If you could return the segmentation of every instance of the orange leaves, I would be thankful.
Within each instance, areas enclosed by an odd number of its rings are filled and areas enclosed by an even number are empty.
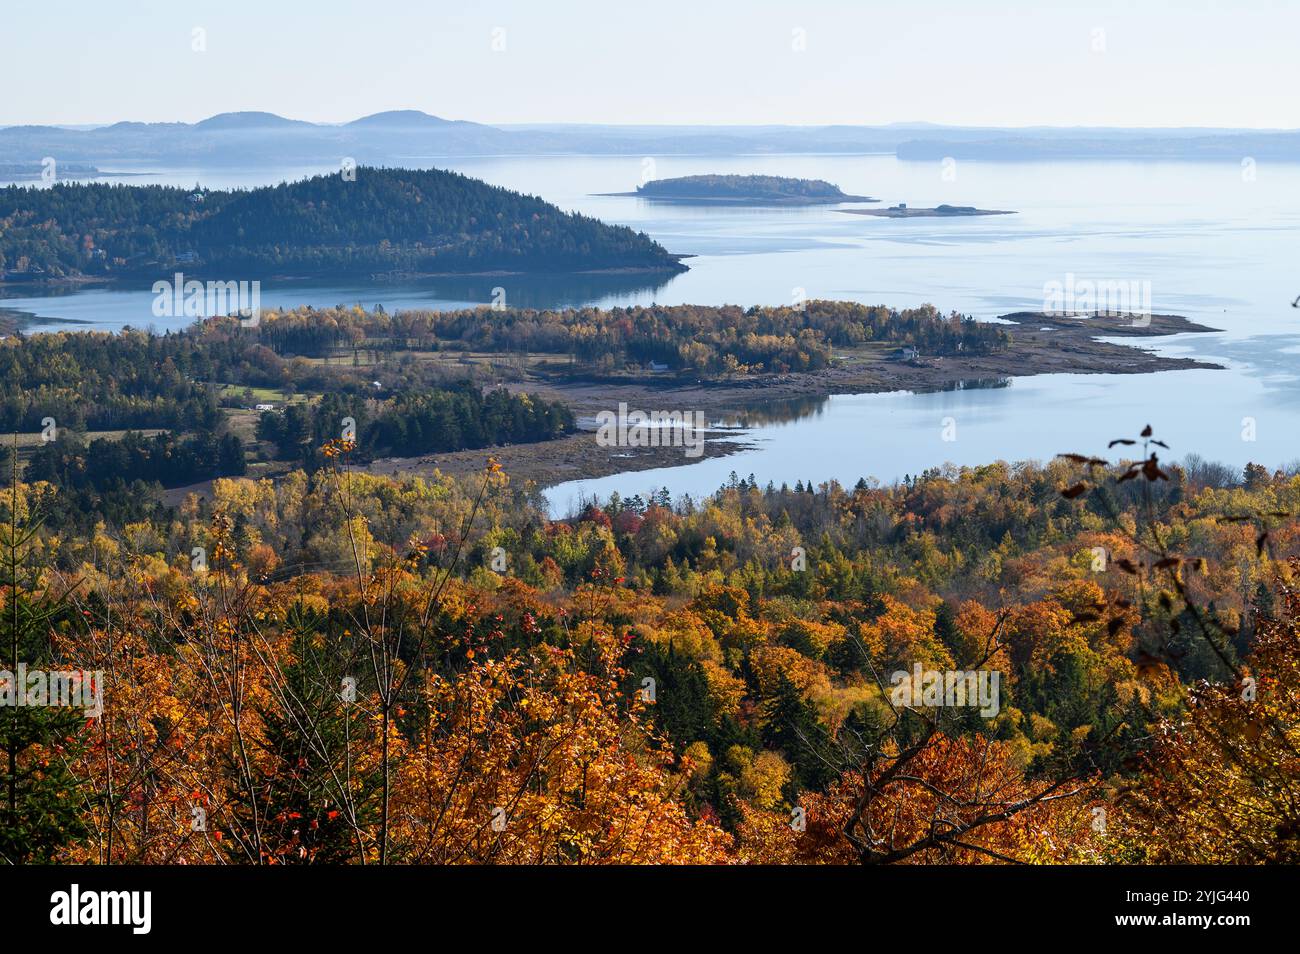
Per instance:
[[[544,863],[560,861],[590,863],[715,862],[725,859],[726,836],[710,824],[690,820],[675,799],[668,754],[651,747],[645,728],[621,712],[626,703],[618,689],[621,682],[578,670],[570,651],[553,649],[546,653],[511,653],[504,661],[476,663],[454,680],[428,684],[431,722],[399,769],[394,792],[394,811],[401,822],[395,837],[402,850],[420,851],[425,862]],[[593,631],[592,641],[611,647],[620,641]],[[434,824],[422,805],[445,805]],[[492,827],[493,817],[501,818],[501,828]],[[607,661],[618,667],[617,651]]]
[[[952,661],[948,648],[944,646],[935,633],[935,614],[930,610],[917,609],[891,596],[886,596],[881,599],[884,611],[872,619],[860,624],[860,638],[880,665],[893,668],[916,661],[948,669]]]
[[[1250,668],[1232,680],[1199,683],[1191,688],[1188,711],[1158,727],[1151,750],[1134,767],[1140,774],[1122,790],[1121,807],[1125,837],[1146,863],[1220,864],[1297,863],[1300,859],[1296,810],[1300,789],[1295,752],[1300,740],[1300,702],[1292,688],[1300,682],[1300,642],[1297,638],[1300,597],[1288,590],[1282,619],[1261,619],[1248,663]]]
[[[799,800],[804,830],[792,823],[792,809],[772,813],[746,809],[740,835],[740,856],[748,863],[829,864],[880,861],[910,864],[994,864],[1005,858],[1035,862],[1079,860],[1091,837],[1077,800],[1044,801],[1020,811],[1020,806],[1048,793],[1048,783],[1027,781],[1010,746],[984,738],[936,736],[907,761],[905,771],[891,772],[892,759],[883,759],[864,772],[848,772],[823,794],[805,793]]]
[[[350,455],[356,448],[356,442],[353,440],[331,439],[319,448],[321,455],[328,459],[333,460]]]

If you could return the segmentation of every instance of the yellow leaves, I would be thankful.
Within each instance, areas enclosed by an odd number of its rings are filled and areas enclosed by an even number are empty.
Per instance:
[[[713,766],[713,757],[706,742],[697,740],[686,747],[681,760],[681,770],[693,781],[700,782],[706,780]]]
[[[825,667],[790,648],[779,646],[762,646],[754,649],[749,656],[759,696],[767,699],[776,696],[787,682],[791,684],[804,696],[810,698],[816,693],[830,691],[830,680]]]
[[[710,696],[717,711],[721,715],[734,717],[738,715],[747,690],[745,681],[717,662],[706,658],[700,663],[709,689]]]
[[[740,756],[739,787],[741,795],[754,807],[761,810],[770,810],[782,803],[782,791],[790,777],[790,767],[780,754],[771,751],[751,752],[744,749],[744,755]]]
[[[843,641],[846,636],[846,630],[843,625],[836,623],[825,623],[802,619],[795,619],[786,624],[781,635],[783,640],[806,655],[816,658],[823,656],[830,647]]]

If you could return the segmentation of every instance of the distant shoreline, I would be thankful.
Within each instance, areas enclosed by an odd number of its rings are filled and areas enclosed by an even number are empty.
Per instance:
[[[882,200],[873,197],[844,194],[832,197],[783,196],[779,195],[763,196],[653,195],[635,191],[631,192],[603,193],[591,194],[597,197],[633,197],[659,203],[683,205],[779,206],[784,205],[808,206],[815,205],[833,205],[843,203],[874,203]]]
[[[946,206],[942,205],[934,208],[920,208],[892,207],[884,209],[853,209],[835,210],[845,214],[864,215],[891,218],[911,218],[930,217],[949,218],[989,216],[1019,214],[1012,210],[985,210],[969,207]]]

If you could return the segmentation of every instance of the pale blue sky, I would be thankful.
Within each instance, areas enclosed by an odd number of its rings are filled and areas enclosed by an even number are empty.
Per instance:
[[[261,109],[312,121],[343,121],[384,109],[415,108],[447,117],[494,123],[524,122],[873,124],[915,120],[968,125],[1103,125],[1300,127],[1300,0],[1095,0],[1091,2],[964,0],[864,0],[848,2],[543,0],[319,0],[289,3],[278,0],[13,0],[0,17],[0,124],[196,120],[223,110]],[[206,52],[193,51],[195,28],[206,30]],[[492,49],[496,29],[504,29],[504,51]],[[806,49],[795,51],[801,29]]]

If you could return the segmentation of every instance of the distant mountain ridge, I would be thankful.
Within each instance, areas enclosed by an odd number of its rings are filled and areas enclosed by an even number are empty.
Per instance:
[[[366,128],[370,127],[391,128],[439,128],[455,125],[479,125],[463,121],[446,119],[418,111],[419,110],[393,110],[367,115],[343,125],[349,128]]]
[[[0,162],[32,162],[50,155],[61,161],[106,165],[115,160],[134,163],[277,164],[333,164],[347,157],[361,163],[396,165],[416,159],[478,155],[766,155],[784,153],[896,154],[905,159],[962,158],[1085,158],[1220,159],[1251,157],[1300,161],[1300,130],[1182,129],[1135,129],[1092,127],[964,127],[917,123],[896,123],[883,126],[675,126],[552,124],[492,125],[440,117],[412,109],[379,112],[339,124],[312,123],[257,111],[222,113],[194,123],[143,123],[127,121],[90,129],[34,125],[0,126]]]
[[[305,121],[289,119],[269,112],[245,111],[217,114],[194,124],[194,129],[214,129],[235,130],[301,128],[311,127],[315,125]]]

